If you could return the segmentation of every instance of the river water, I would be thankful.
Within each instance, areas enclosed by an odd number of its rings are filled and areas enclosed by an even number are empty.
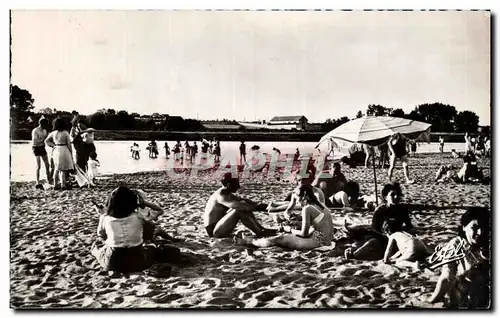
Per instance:
[[[162,171],[172,166],[172,162],[166,159],[163,147],[165,141],[157,141],[160,153],[157,159],[149,158],[146,148],[149,141],[95,141],[99,161],[101,165],[99,170],[101,174],[106,175],[118,173],[130,173],[144,171]],[[31,143],[28,141],[14,141],[10,143],[11,166],[11,181],[30,181],[35,180],[35,158],[32,152]],[[246,141],[247,157],[252,155],[250,148],[254,145],[258,145],[261,153],[272,153],[272,148],[275,147],[281,151],[282,155],[288,154],[292,156],[298,147],[301,155],[312,155],[315,151],[316,142],[254,142]],[[229,141],[228,142],[220,141],[223,162],[228,161],[233,163],[237,163],[239,159],[239,142]],[[437,143],[421,143],[417,149],[417,153],[431,153],[438,152],[439,147]],[[141,157],[138,161],[131,157],[130,148],[134,142],[139,144],[141,151]],[[463,151],[464,143],[445,143],[444,152],[450,152],[452,148],[458,151]],[[175,145],[174,141],[167,141],[171,149]],[[41,178],[45,180],[45,172],[43,167],[41,173]],[[319,148],[325,151],[326,145]],[[198,141],[198,145],[199,153],[201,144]],[[51,149],[47,148],[48,153]]]

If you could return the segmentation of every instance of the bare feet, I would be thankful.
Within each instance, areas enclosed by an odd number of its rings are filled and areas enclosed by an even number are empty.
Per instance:
[[[414,182],[414,180],[409,179],[405,181],[407,182],[405,183],[409,184],[413,184]]]

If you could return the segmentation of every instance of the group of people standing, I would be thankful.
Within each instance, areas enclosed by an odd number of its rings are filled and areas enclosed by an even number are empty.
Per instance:
[[[48,120],[42,116],[39,120],[39,125],[32,130],[32,143],[33,153],[36,159],[36,188],[44,188],[40,181],[40,171],[41,161],[43,160],[46,170],[48,183],[56,189],[66,190],[71,188],[68,178],[69,174],[75,172],[76,166],[83,171],[91,181],[97,174],[97,167],[100,165],[97,156],[96,149],[94,143],[94,129],[88,129],[85,122],[76,116],[73,120],[71,129],[68,133],[69,128],[63,118],[55,119],[51,132],[49,133],[50,128]],[[51,147],[50,160],[45,147]],[[75,151],[75,160],[73,160],[73,148]]]

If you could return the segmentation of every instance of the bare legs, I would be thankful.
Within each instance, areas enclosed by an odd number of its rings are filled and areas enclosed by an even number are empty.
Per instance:
[[[47,155],[43,155],[45,156],[36,156],[36,183],[37,185],[40,184],[40,177],[41,159],[42,159],[44,163],[48,182],[51,183],[52,179],[51,173],[50,172],[50,168]]]
[[[267,238],[254,239],[235,237],[235,242],[240,245],[242,245],[260,248],[264,248],[274,246],[280,247],[293,250],[310,250],[319,247],[320,245],[315,239],[309,238],[305,238],[290,234],[281,235]]]
[[[413,179],[412,181],[409,177],[409,175],[408,160],[406,155],[401,157],[402,164],[403,168],[403,172],[407,183],[413,183]],[[388,170],[389,183],[390,182],[392,181],[392,177],[393,171],[395,166],[396,158],[393,154],[391,157],[390,155],[390,166]]]
[[[266,229],[261,225],[260,225],[255,217],[252,212],[247,212],[238,210],[230,209],[226,215],[218,221],[215,227],[213,232],[213,236],[217,238],[227,237],[236,227],[239,220],[248,228],[258,236],[267,236],[270,234],[276,234],[276,231]]]

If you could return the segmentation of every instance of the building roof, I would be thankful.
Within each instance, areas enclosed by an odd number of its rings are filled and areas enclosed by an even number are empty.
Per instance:
[[[301,120],[303,118],[307,120],[308,119],[304,116],[275,116],[269,121],[272,122],[277,122],[275,121],[284,122],[297,122]]]

